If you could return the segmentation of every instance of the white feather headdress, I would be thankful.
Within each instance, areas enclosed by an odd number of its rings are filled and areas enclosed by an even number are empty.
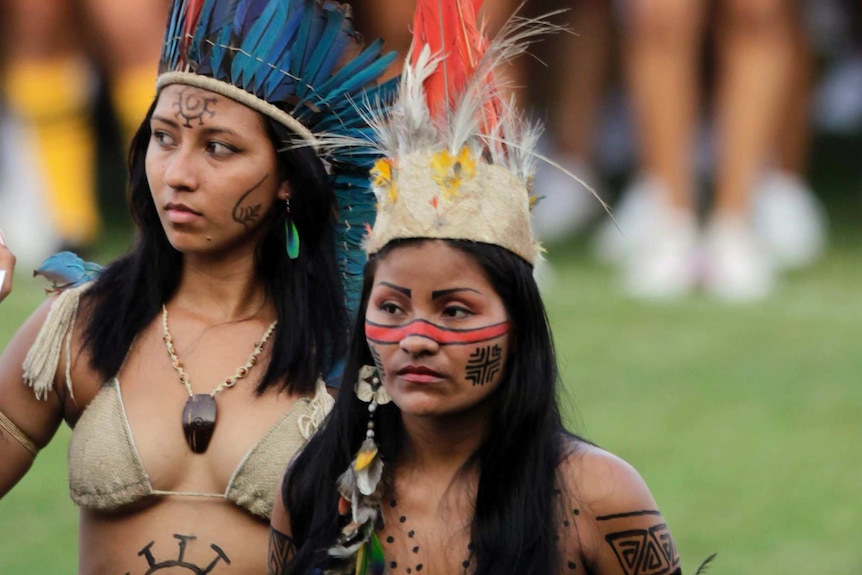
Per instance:
[[[386,116],[370,115],[384,157],[372,169],[372,187],[377,199],[377,218],[365,244],[367,253],[374,254],[392,240],[412,238],[462,239],[502,246],[533,265],[540,250],[532,235],[530,223],[531,187],[536,160],[542,158],[535,150],[542,126],[526,122],[512,100],[503,97],[504,86],[497,76],[499,67],[527,50],[541,35],[562,30],[544,17],[537,19],[513,18],[493,42],[486,39],[476,14],[483,0],[419,0],[413,27],[413,41],[401,81],[399,95]]]

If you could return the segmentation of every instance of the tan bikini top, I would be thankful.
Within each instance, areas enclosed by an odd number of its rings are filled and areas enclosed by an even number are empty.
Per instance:
[[[154,489],[137,450],[125,410],[119,380],[115,378],[107,382],[85,409],[74,428],[69,447],[69,477],[71,498],[80,506],[106,511],[118,509],[152,496],[187,496],[224,498],[254,514],[268,519],[271,513],[279,478],[290,461],[317,429],[334,403],[320,379],[314,397],[298,400],[242,459],[223,493],[172,492]],[[68,347],[80,296],[85,287],[62,293],[54,303],[48,317],[24,363],[25,379],[41,400],[51,392],[62,345]],[[71,394],[70,367],[67,360],[66,384]],[[66,358],[72,357],[67,348]]]

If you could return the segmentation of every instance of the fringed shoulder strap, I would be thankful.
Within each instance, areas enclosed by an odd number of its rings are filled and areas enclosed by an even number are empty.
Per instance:
[[[298,423],[301,435],[307,440],[317,431],[333,407],[335,402],[334,398],[330,395],[323,380],[319,379],[314,397],[309,400],[310,413],[302,415],[299,419]]]
[[[86,284],[79,287],[64,290],[53,303],[46,319],[33,345],[28,352],[23,364],[24,380],[34,391],[37,399],[46,400],[52,388],[60,357],[65,345],[66,359],[65,382],[71,397],[73,397],[71,377],[71,341],[81,295],[92,284]]]

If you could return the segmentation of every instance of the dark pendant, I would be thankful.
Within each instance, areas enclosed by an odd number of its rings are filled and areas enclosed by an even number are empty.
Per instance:
[[[207,449],[213,433],[216,421],[216,401],[210,394],[196,394],[187,400],[183,413],[183,425],[186,441],[194,453],[204,453]]]

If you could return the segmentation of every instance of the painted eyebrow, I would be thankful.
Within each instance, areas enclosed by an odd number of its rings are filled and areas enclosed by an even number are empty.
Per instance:
[[[388,287],[403,294],[408,297],[412,297],[412,290],[407,288],[402,287],[388,282],[380,282],[377,284],[383,286]]]
[[[466,291],[482,295],[480,291],[470,288],[453,288],[444,290],[432,291],[431,295],[431,299],[433,300],[453,294]]]

